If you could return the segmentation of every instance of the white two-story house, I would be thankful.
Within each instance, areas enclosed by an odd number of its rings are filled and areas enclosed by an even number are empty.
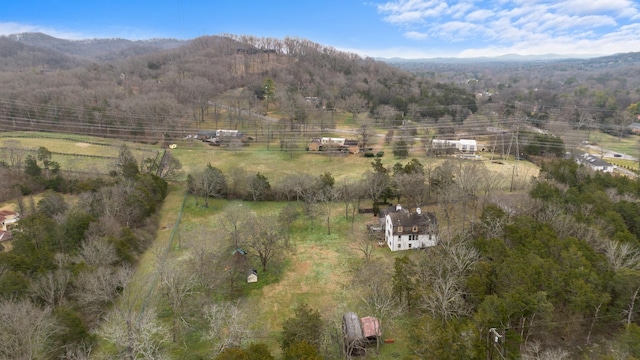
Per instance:
[[[414,213],[397,205],[383,211],[385,218],[385,240],[390,249],[394,251],[425,248],[436,245],[438,241],[437,232],[437,220],[435,214],[430,212],[423,212],[418,207]]]

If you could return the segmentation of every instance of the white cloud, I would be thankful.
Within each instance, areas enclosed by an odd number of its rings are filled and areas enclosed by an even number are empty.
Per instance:
[[[388,2],[377,6],[378,12],[385,15],[383,19],[387,22],[394,24],[414,23],[422,21],[427,18],[436,18],[441,16],[447,12],[448,6],[446,2],[433,0],[426,1],[420,0],[399,0],[394,2]]]
[[[452,17],[457,19],[462,18],[470,11],[475,7],[472,3],[464,2],[460,2],[450,7],[448,12]]]
[[[407,11],[409,12],[396,13],[388,16],[383,19],[390,23],[395,23],[395,24],[420,22],[423,18],[423,13],[416,11]]]
[[[582,0],[567,0],[558,3],[555,8],[564,13],[570,14],[587,15],[606,13],[610,12],[617,14],[622,14],[626,12],[630,9],[637,9],[637,4],[628,0],[590,0],[586,1]]]
[[[572,16],[556,15],[546,14],[541,20],[539,31],[561,31],[576,28],[592,28],[606,26],[616,26],[617,24],[615,20],[608,16],[582,16],[584,17]]]
[[[445,37],[449,39],[455,40],[467,38],[474,38],[483,34],[485,29],[481,26],[473,23],[457,21],[451,21],[438,26],[434,29],[440,36]]]
[[[416,31],[408,31],[403,34],[405,38],[416,40],[423,40],[429,37],[428,34]]]
[[[436,6],[442,2],[435,0],[426,1],[422,0],[399,0],[385,3],[377,6],[378,10],[381,12],[399,13],[411,11],[422,11],[427,10]]]
[[[468,14],[465,18],[467,21],[476,22],[482,22],[491,17],[494,15],[493,11],[485,9],[479,9],[481,10],[476,10]]]

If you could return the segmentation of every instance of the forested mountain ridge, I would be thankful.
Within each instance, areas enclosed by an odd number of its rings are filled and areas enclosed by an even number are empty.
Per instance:
[[[13,71],[25,69],[68,69],[81,65],[81,61],[70,56],[51,49],[40,48],[14,41],[6,37],[0,37],[0,71]]]
[[[119,38],[101,39],[67,40],[54,37],[41,33],[21,33],[6,36],[7,39],[36,48],[56,51],[64,55],[76,57],[81,59],[104,62],[105,61],[111,61],[128,57],[175,48],[188,43],[189,41],[173,39],[128,40]]]
[[[355,116],[368,111],[371,117],[385,124],[400,123],[411,107],[417,114],[436,118],[447,115],[459,123],[477,109],[473,94],[457,87],[417,78],[411,74],[375,60],[340,51],[301,39],[280,39],[230,36],[206,36],[195,39],[180,47],[106,62],[87,62],[67,70],[62,68],[28,72],[3,71],[0,89],[0,113],[6,129],[88,132],[95,131],[101,135],[136,137],[141,140],[156,141],[183,136],[185,129],[199,128],[206,119],[218,121],[221,115],[216,103],[223,103],[238,110],[238,117],[245,109],[257,113],[276,110],[289,129],[301,129],[329,117],[327,109],[340,109]],[[311,105],[308,98],[318,98]],[[269,89],[265,91],[265,83],[270,83]]]

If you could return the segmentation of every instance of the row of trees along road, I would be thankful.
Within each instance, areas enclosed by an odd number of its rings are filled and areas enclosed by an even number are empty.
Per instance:
[[[463,223],[470,226],[481,203],[480,199],[486,199],[496,190],[505,187],[505,181],[499,174],[489,170],[480,162],[455,159],[448,160],[437,166],[429,158],[425,166],[415,157],[404,164],[398,162],[391,168],[384,167],[380,159],[376,158],[371,163],[371,170],[365,172],[360,179],[336,181],[330,172],[326,172],[316,176],[305,173],[299,173],[288,175],[272,186],[267,177],[259,172],[252,174],[240,167],[234,168],[227,174],[209,164],[202,170],[189,174],[187,178],[188,191],[195,196],[196,204],[202,199],[206,208],[209,198],[223,198],[256,201],[261,200],[298,201],[303,203],[305,215],[309,216],[314,208],[326,218],[327,233],[331,233],[331,204],[337,201],[343,202],[345,207],[345,218],[351,218],[353,228],[356,214],[362,203],[372,204],[373,212],[377,213],[380,205],[394,199],[410,207],[418,207],[437,202],[442,207],[448,226],[454,211],[460,211],[463,216]],[[520,188],[526,184],[516,184],[515,188]]]

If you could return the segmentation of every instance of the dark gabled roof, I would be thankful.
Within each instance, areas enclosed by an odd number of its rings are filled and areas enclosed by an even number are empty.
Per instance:
[[[578,157],[578,160],[582,163],[597,167],[606,167],[611,166],[611,164],[604,160],[596,156],[586,153],[585,153]]]
[[[407,229],[404,233],[408,233],[413,232],[413,227],[418,226],[417,233],[420,234],[426,234],[437,230],[438,226],[438,221],[435,214],[431,212],[424,212],[417,208],[415,212],[411,212],[399,205],[393,205],[395,206],[390,206],[380,211],[380,216],[389,217],[394,228],[400,226]]]
[[[411,212],[401,209],[398,211],[393,211],[388,214],[394,227],[402,226],[402,227],[407,229],[406,233],[412,232],[414,226],[418,227],[417,234],[425,234],[432,231],[435,231],[437,227],[437,219],[434,213],[430,212],[422,212],[418,210],[415,212]]]
[[[409,211],[403,208],[399,205],[392,205],[380,210],[378,214],[380,218],[382,218],[386,217],[386,215],[397,212],[407,212]]]
[[[344,141],[344,145],[347,146],[355,146],[359,145],[359,144],[358,140],[350,140],[348,139]]]
[[[630,124],[629,123],[628,128],[635,128],[640,129],[640,123],[636,122]]]

